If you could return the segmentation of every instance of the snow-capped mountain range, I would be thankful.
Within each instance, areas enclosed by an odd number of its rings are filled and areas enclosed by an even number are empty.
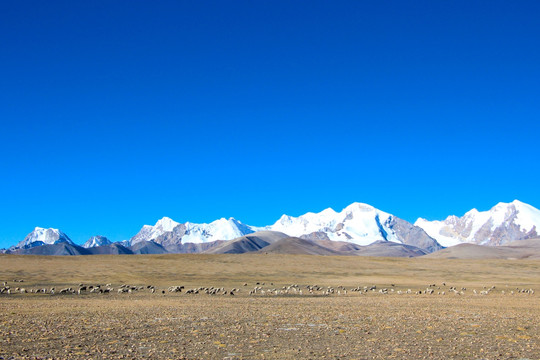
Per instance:
[[[142,241],[153,241],[167,248],[182,243],[204,243],[219,240],[231,240],[261,230],[282,232],[292,236],[315,240],[326,240],[345,241],[360,245],[367,245],[377,241],[391,241],[425,248],[430,252],[442,248],[438,243],[427,235],[424,231],[401,219],[366,204],[353,203],[338,213],[332,209],[327,209],[317,213],[310,213],[297,217],[283,215],[275,224],[264,227],[255,227],[244,224],[234,218],[217,220],[209,224],[179,223],[166,217],[158,221],[154,226],[146,225],[129,241],[132,245]],[[410,236],[410,232],[414,232],[415,236]]]
[[[350,241],[360,245],[367,245],[375,241],[381,240],[399,242],[398,236],[386,225],[392,216],[385,212],[378,210],[371,206],[365,204],[353,203],[345,208],[339,213],[330,208],[317,213],[310,212],[298,217],[284,215],[274,224],[267,227],[268,230],[281,231],[291,236],[300,237],[313,237],[322,238],[327,240]]]
[[[431,252],[442,248],[436,241],[431,238],[421,229],[395,216],[363,203],[353,203],[338,213],[330,208],[317,213],[310,213],[297,217],[284,215],[273,225],[266,227],[266,230],[279,231],[292,236],[313,240],[329,240],[350,242],[359,245],[368,245],[377,241],[390,241],[420,247]]]
[[[233,218],[222,218],[210,223],[198,224],[189,222],[179,223],[167,217],[161,219],[154,225],[144,225],[138,233],[130,239],[119,243],[124,246],[131,246],[144,241],[152,241],[172,251],[180,245],[209,243],[219,240],[232,240],[261,230],[282,232],[290,236],[299,237],[310,240],[342,241],[360,245],[368,245],[377,241],[386,241],[415,246],[429,252],[448,246],[465,242],[478,244],[501,245],[511,241],[531,238],[540,236],[540,210],[516,200],[510,203],[500,203],[488,211],[480,212],[474,209],[466,213],[463,217],[451,216],[442,221],[429,221],[421,218],[416,221],[414,225],[389,213],[377,209],[367,204],[354,203],[337,212],[330,208],[317,213],[310,212],[297,217],[284,215],[272,225],[261,227],[247,225]],[[67,235],[57,229],[46,229],[38,227],[22,241],[10,249],[23,249],[41,245],[65,242],[73,244]],[[102,236],[93,236],[82,247],[89,248],[112,244],[109,240]]]
[[[133,245],[142,241],[153,241],[165,247],[182,243],[204,243],[219,240],[231,240],[257,231],[258,228],[246,225],[233,218],[227,219],[222,218],[208,224],[198,224],[189,222],[183,223],[179,223],[165,216],[157,222],[154,226],[144,225],[140,231],[135,236],[130,239],[130,244]]]
[[[422,228],[432,237],[445,247],[463,243],[471,243],[483,245],[503,245],[513,241],[540,237],[540,211],[532,206],[516,200],[510,203],[499,203],[488,211],[481,212],[473,208],[462,217],[450,216],[445,221],[430,221],[420,218],[414,224]]]

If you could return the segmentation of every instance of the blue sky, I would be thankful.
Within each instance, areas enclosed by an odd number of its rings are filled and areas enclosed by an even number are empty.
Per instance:
[[[274,223],[284,213],[295,216],[329,207],[339,210],[355,201],[364,202],[413,222],[418,217],[441,219],[451,214],[461,215],[473,207],[485,211],[500,201],[520,200],[540,207],[538,156],[540,97],[540,3],[536,1],[340,1],[127,1],[16,1],[0,3],[0,116],[2,127],[0,134],[0,248],[17,243],[36,226],[60,228],[78,243],[100,233],[115,241],[131,238],[143,224],[152,224],[165,215],[178,221],[209,222],[221,217],[234,217],[253,226]]]

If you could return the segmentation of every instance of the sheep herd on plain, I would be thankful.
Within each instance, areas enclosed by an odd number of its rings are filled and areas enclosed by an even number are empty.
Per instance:
[[[227,289],[223,287],[198,287],[186,289],[184,285],[175,285],[160,289],[152,285],[132,285],[124,284],[114,287],[110,282],[105,285],[97,284],[92,285],[79,283],[78,286],[58,288],[52,287],[24,287],[20,284],[25,281],[18,279],[9,282],[5,280],[0,288],[0,295],[31,294],[65,295],[108,294],[115,292],[119,294],[126,294],[146,292],[164,295],[171,293],[180,293],[188,295],[204,294],[209,295],[227,295],[232,296],[243,293],[249,296],[345,296],[355,294],[362,295],[375,294],[390,295],[388,294],[404,295],[408,294],[413,295],[488,295],[492,293],[498,293],[504,295],[526,294],[532,295],[536,292],[531,288],[510,287],[506,285],[502,291],[493,286],[484,286],[480,289],[469,289],[465,287],[447,286],[445,282],[439,285],[431,284],[424,288],[418,289],[397,289],[395,284],[385,287],[379,287],[375,285],[351,287],[339,286],[302,285],[294,284],[278,287],[272,283],[256,282],[255,286],[250,289],[248,283],[244,283],[242,287]]]

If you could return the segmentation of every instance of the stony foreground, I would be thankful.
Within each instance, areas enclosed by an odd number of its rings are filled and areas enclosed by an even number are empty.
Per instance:
[[[304,358],[386,359],[390,358],[431,359],[540,359],[540,308],[537,295],[448,295],[444,296],[418,295],[351,294],[339,296],[213,296],[203,295],[134,293],[129,294],[49,296],[39,295],[0,297],[0,358],[9,359],[232,359],[281,359]]]
[[[287,255],[201,255],[54,257],[0,255],[0,359],[321,359],[540,359],[540,261],[412,259]],[[216,288],[226,289],[219,292],[214,295]]]

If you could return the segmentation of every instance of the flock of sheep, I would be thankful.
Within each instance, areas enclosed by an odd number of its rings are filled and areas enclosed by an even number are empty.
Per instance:
[[[303,285],[293,284],[276,288],[272,282],[268,286],[263,282],[257,282],[253,288],[244,292],[251,296],[277,296],[298,295],[325,296],[336,295],[341,296],[349,293],[364,294],[372,293],[385,294],[443,295],[449,294],[462,295],[468,294],[479,295],[488,295],[496,290],[496,286],[483,286],[481,290],[473,289],[469,291],[464,287],[446,286],[445,282],[440,285],[430,284],[425,289],[415,290],[410,289],[398,291],[393,283],[390,287],[379,288],[375,285],[346,288],[345,286],[327,287],[316,285]],[[76,294],[80,295],[93,293],[98,294],[107,294],[115,291],[119,294],[147,291],[151,293],[156,293],[157,288],[152,285],[140,286],[124,284],[115,289],[110,283],[105,285],[96,285],[80,284],[76,287],[70,287],[58,289],[54,287],[48,288],[27,288],[19,286],[12,287],[6,280],[0,288],[0,295],[23,294]],[[187,289],[183,286],[174,285],[159,291],[162,295],[168,293],[183,293],[193,295],[199,294],[216,295],[227,295],[232,296],[241,292],[240,288],[225,289],[224,287],[200,287]],[[525,294],[533,295],[535,291],[531,288],[511,288],[507,287],[499,293],[504,295]],[[22,283],[24,280],[13,280],[14,283]],[[244,287],[249,286],[245,282]]]

